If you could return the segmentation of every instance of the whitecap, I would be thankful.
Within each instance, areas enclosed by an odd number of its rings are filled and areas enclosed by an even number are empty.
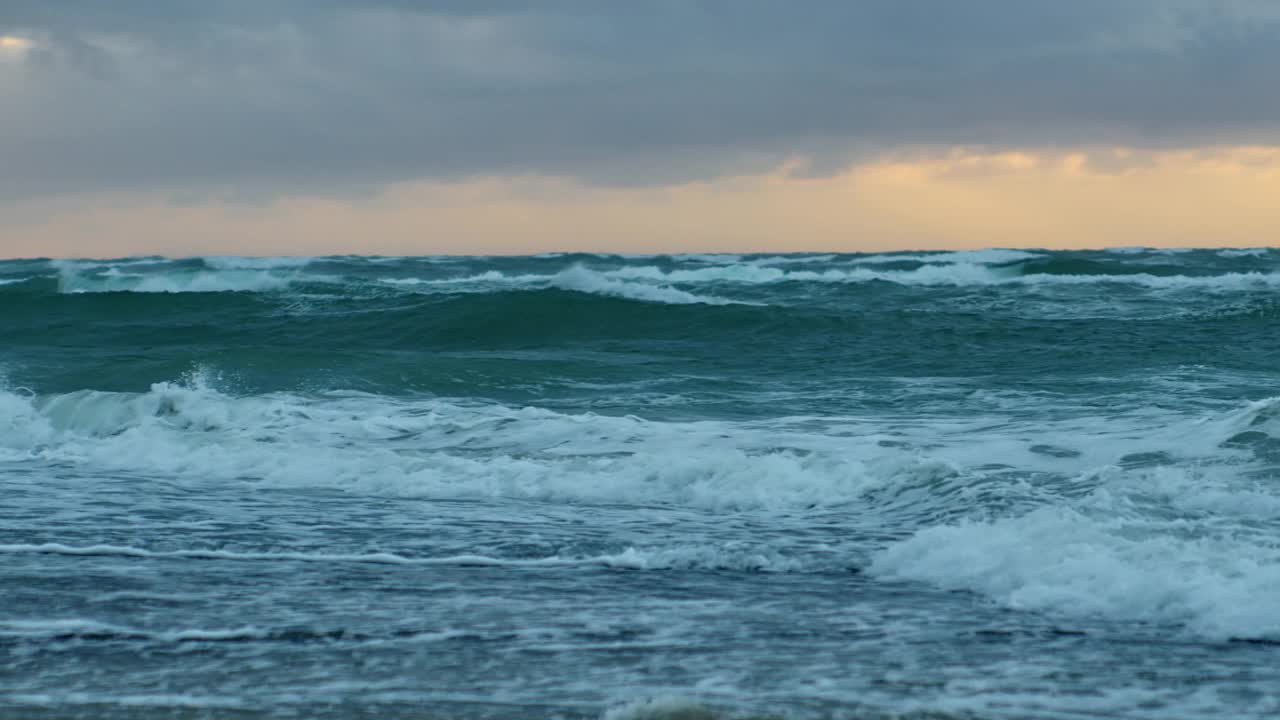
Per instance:
[[[1264,257],[1270,252],[1270,248],[1260,247],[1255,248],[1231,248],[1219,250],[1217,254],[1219,257],[1228,258],[1255,257]]]
[[[1273,600],[1280,595],[1280,547],[1233,538],[1230,533],[1206,533],[1189,537],[1170,526],[1153,525],[1138,518],[1093,517],[1073,508],[1045,507],[1019,517],[928,528],[885,550],[875,558],[870,571],[880,577],[919,580],[947,588],[977,591],[1011,608],[1182,625],[1200,634],[1219,639],[1240,638],[1280,639],[1280,607]]]
[[[206,267],[216,270],[256,270],[295,269],[304,267],[313,262],[315,258],[307,256],[245,257],[241,256],[206,256],[199,258]]]
[[[734,304],[735,301],[712,296],[699,295],[668,286],[621,281],[607,274],[594,271],[581,266],[573,266],[553,276],[549,282],[550,286],[566,290],[666,304],[700,304],[719,305]]]
[[[895,253],[875,254],[853,257],[851,262],[858,264],[877,264],[911,262],[930,264],[961,264],[1001,265],[1046,257],[1044,253],[1021,250],[998,248],[985,249],[960,251],[921,253]]]

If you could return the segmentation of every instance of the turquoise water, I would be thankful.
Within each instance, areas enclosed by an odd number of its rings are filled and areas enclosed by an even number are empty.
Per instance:
[[[0,715],[45,717],[672,718],[697,711],[726,717],[1183,718],[1274,717],[1280,704],[1280,250],[1089,250],[842,255],[224,258],[0,261]]]

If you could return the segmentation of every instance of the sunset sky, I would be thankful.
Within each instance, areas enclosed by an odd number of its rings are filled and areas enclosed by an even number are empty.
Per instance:
[[[1246,246],[1280,244],[1280,4],[1269,0],[772,0],[530,0],[202,0],[5,0],[0,8],[0,256],[526,253],[559,250],[636,252],[866,250],[991,247]]]

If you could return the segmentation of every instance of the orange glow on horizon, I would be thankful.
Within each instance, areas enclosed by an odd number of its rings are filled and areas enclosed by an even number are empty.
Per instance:
[[[1280,147],[1244,146],[1163,151],[1116,148],[990,152],[964,148],[880,157],[828,177],[796,176],[803,163],[791,160],[772,172],[647,188],[595,187],[565,177],[490,177],[457,182],[426,180],[388,185],[378,197],[353,200],[323,196],[283,197],[262,206],[213,201],[176,206],[161,196],[107,195],[45,199],[0,208],[9,227],[0,243],[0,256],[73,256],[231,254],[279,255],[358,254],[516,254],[572,250],[616,252],[868,251],[997,247],[1090,248],[1131,245],[1237,247],[1280,244]]]

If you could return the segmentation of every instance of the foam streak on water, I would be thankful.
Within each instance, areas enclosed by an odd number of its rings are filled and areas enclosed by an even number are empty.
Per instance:
[[[1263,718],[1280,712],[1273,660],[1280,633],[1280,252],[1262,248],[1179,252],[1126,248],[1093,252],[990,250],[944,253],[629,256],[562,254],[515,258],[161,258],[0,261],[0,715],[58,717],[700,718],[704,717]]]

